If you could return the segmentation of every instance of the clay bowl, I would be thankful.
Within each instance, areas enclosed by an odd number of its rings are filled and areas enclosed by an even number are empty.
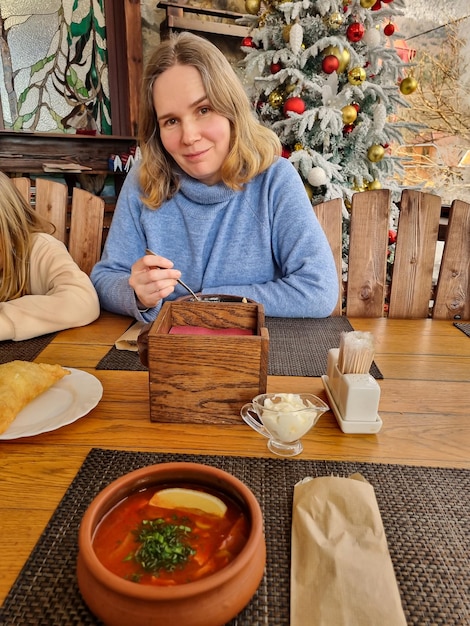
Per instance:
[[[266,550],[261,509],[254,495],[246,485],[230,474],[219,469],[197,463],[175,462],[149,466],[129,473],[114,481],[98,494],[85,513],[79,530],[77,570],[78,585],[83,598],[91,611],[108,626],[155,626],[163,624],[175,624],[187,626],[222,626],[238,614],[248,603],[256,591],[263,577],[266,558]],[[245,511],[250,522],[250,530],[248,540],[241,552],[226,567],[207,577],[190,583],[167,587],[135,584],[114,574],[104,567],[95,554],[92,541],[96,527],[106,513],[132,492],[161,483],[176,483],[185,481],[214,488],[236,500]]]

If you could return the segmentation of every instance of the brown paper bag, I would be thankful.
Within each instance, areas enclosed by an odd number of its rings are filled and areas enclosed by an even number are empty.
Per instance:
[[[357,474],[349,478],[329,477],[306,479],[295,486],[293,504],[291,577],[291,626],[407,626],[381,518],[373,488],[362,476]]]
[[[138,351],[137,338],[142,329],[146,324],[143,322],[137,321],[129,328],[116,340],[115,345],[116,349],[121,350],[126,350],[136,352]]]

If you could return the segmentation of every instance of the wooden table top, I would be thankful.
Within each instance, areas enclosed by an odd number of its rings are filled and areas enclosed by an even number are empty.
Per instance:
[[[4,599],[58,504],[91,448],[95,447],[120,450],[265,457],[271,456],[265,439],[245,425],[166,424],[149,422],[148,372],[96,370],[95,366],[130,324],[131,319],[104,312],[100,318],[90,326],[60,332],[37,358],[38,362],[60,363],[92,373],[102,382],[104,390],[102,400],[87,416],[56,431],[20,440],[0,441],[0,555],[0,601]],[[384,426],[376,435],[342,434],[331,411],[322,415],[313,430],[303,438],[304,450],[298,459],[319,459],[441,467],[470,468],[470,339],[449,321],[420,320],[362,319],[349,318],[354,329],[372,331],[376,344],[376,362],[385,378],[379,381],[381,389],[379,412]],[[327,400],[320,378],[270,376],[268,380],[268,391],[311,392]]]

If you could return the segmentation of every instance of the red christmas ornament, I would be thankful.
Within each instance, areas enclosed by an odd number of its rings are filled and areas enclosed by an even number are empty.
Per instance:
[[[290,149],[284,146],[282,148],[282,154],[281,152],[282,157],[286,158],[287,159],[291,156],[292,152]]]
[[[270,70],[272,74],[276,74],[278,72],[282,69],[282,67],[281,63],[272,63],[270,67]]]
[[[350,133],[354,130],[354,125],[352,124],[348,124],[343,127],[343,134],[346,135]]]
[[[365,31],[363,24],[356,22],[349,25],[346,31],[346,34],[349,41],[353,42],[357,42],[361,40],[364,35]]]
[[[388,23],[384,28],[384,34],[387,36],[392,36],[395,31],[395,27],[393,23]]]
[[[327,55],[322,61],[322,68],[325,73],[330,74],[338,70],[339,66],[339,60],[336,56],[332,55]]]
[[[394,1],[392,0],[382,0],[382,2],[386,3],[390,3]]]
[[[381,2],[382,1],[378,0],[377,1],[371,8],[372,11],[376,11],[381,9]]]
[[[360,109],[360,105],[357,103],[352,103],[352,105],[356,110],[359,114]]]
[[[252,37],[246,37],[242,39],[241,46],[244,47],[248,47],[255,48],[257,47],[255,43],[254,42]]]
[[[302,114],[306,108],[305,102],[299,97],[289,97],[285,102],[283,108],[284,115],[287,116],[289,112],[294,112],[298,114]]]
[[[396,231],[392,230],[389,230],[388,233],[388,242],[389,244],[393,244],[395,243],[397,239],[397,235]]]

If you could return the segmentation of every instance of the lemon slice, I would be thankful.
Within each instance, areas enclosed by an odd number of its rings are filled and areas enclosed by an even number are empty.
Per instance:
[[[205,513],[223,517],[227,509],[226,504],[219,498],[206,492],[185,488],[169,488],[156,492],[149,501],[149,505],[165,508],[190,509],[198,509]]]

